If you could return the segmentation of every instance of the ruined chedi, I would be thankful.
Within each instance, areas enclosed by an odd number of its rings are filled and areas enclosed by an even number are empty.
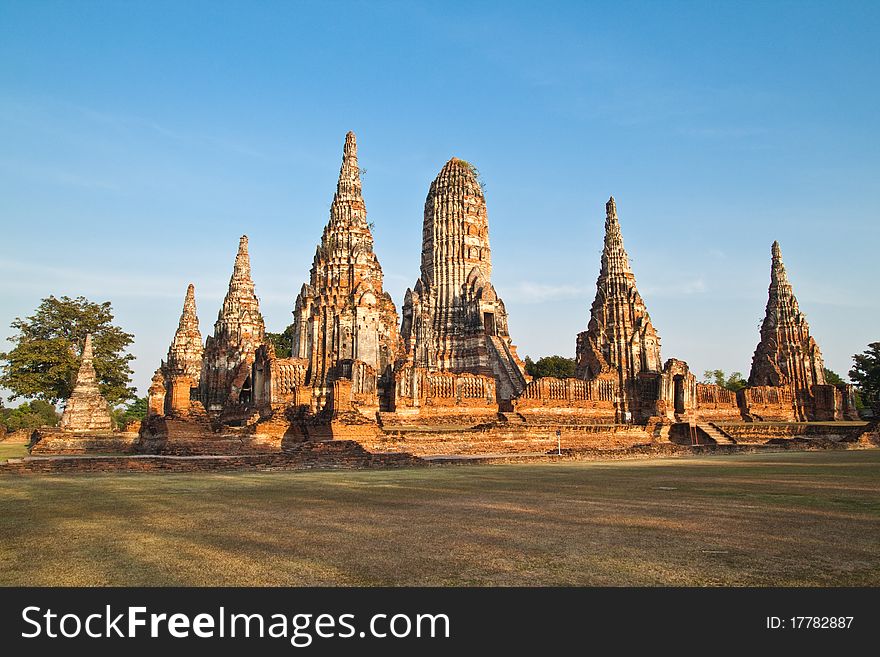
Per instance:
[[[373,376],[388,377],[400,350],[397,326],[398,316],[390,295],[383,290],[383,272],[373,249],[373,239],[367,219],[357,156],[356,138],[353,132],[347,132],[337,187],[330,210],[330,217],[314,256],[309,283],[303,285],[296,300],[294,316],[293,356],[308,360],[307,384],[320,392],[338,378],[352,376],[351,368],[354,361],[360,361],[372,368]]]
[[[60,423],[60,429],[71,431],[111,430],[113,426],[109,411],[109,405],[99,391],[96,372],[93,365],[92,337],[89,333],[85,339],[81,358],[81,362],[72,394],[66,403]]]
[[[184,413],[190,410],[192,391],[198,388],[200,382],[204,351],[195,302],[194,285],[190,283],[187,290],[178,327],[168,351],[166,361],[161,364],[160,369],[166,394],[165,410],[173,414]]]
[[[432,183],[425,203],[420,277],[413,288],[406,291],[401,332],[409,361],[416,367],[454,372],[464,372],[494,376],[499,401],[512,399],[523,390],[526,383],[523,364],[519,359],[508,332],[508,315],[491,282],[491,263],[486,202],[474,168],[470,163],[453,157],[443,168]]]
[[[624,245],[614,198],[612,196],[606,204],[605,235],[596,295],[591,308],[591,315],[587,330],[578,334],[576,346],[576,378],[591,379],[616,372],[620,393],[618,412],[622,417],[638,408],[637,379],[640,372],[661,372],[660,339],[652,323],[644,302],[640,296]]]
[[[800,310],[783,262],[779,243],[774,241],[772,248],[771,280],[765,314],[760,331],[761,338],[754,353],[749,380],[750,386],[791,386],[798,407],[802,410],[808,404],[811,386],[825,384],[824,365],[820,350],[815,340],[811,337],[806,317]]]
[[[228,290],[214,326],[214,333],[206,339],[200,383],[202,400],[209,412],[219,412],[235,406],[250,404],[252,394],[251,369],[257,349],[266,342],[264,321],[261,315],[251,276],[247,237],[242,235]]]

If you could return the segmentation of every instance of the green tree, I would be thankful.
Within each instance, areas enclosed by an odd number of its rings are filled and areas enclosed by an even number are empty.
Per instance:
[[[148,399],[146,396],[136,398],[123,407],[114,409],[111,414],[116,425],[120,429],[130,422],[143,420],[148,415]]]
[[[574,377],[575,371],[575,359],[554,355],[540,358],[538,361],[533,361],[528,355],[525,360],[526,373],[535,378],[547,377],[566,378]]]
[[[745,388],[748,384],[740,372],[736,371],[727,376],[723,370],[706,370],[704,373],[704,382],[717,385],[721,387],[735,392]]]
[[[271,342],[274,347],[277,358],[289,358],[292,354],[292,349],[294,329],[294,325],[290,324],[282,333],[275,333],[267,332],[266,337]]]
[[[827,384],[834,385],[845,384],[846,382],[835,372],[829,368],[825,367],[824,372],[825,379]]]
[[[853,356],[853,367],[849,372],[849,377],[858,388],[861,398],[866,405],[871,404],[875,406],[880,406],[880,342],[873,342],[868,345],[868,349],[861,353]]]
[[[32,429],[47,426],[57,426],[60,417],[54,405],[42,400],[35,400],[21,404],[15,408],[0,408],[0,420],[9,432],[21,429]]]
[[[113,315],[110,302],[94,303],[81,296],[76,298],[50,296],[42,300],[34,315],[24,319],[16,318],[10,326],[18,332],[8,339],[16,346],[10,351],[0,354],[0,359],[5,361],[0,368],[0,385],[11,391],[10,399],[23,398],[40,399],[54,404],[69,397],[74,385],[85,337],[91,332],[94,355],[94,364],[101,392],[112,406],[134,398],[136,390],[130,385],[132,372],[129,364],[135,357],[124,352],[133,341],[133,336],[113,324]]]

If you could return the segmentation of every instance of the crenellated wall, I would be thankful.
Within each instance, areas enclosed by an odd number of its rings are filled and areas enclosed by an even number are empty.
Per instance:
[[[543,419],[547,420],[585,423],[602,422],[613,423],[615,419],[615,401],[619,394],[618,383],[615,377],[604,377],[586,381],[574,378],[561,379],[550,377],[543,377],[529,382],[522,394],[514,400],[514,410],[531,422],[539,422]]]
[[[760,421],[794,421],[796,418],[793,391],[787,386],[752,386],[739,391],[737,395],[742,412],[748,418]]]
[[[696,383],[696,403],[695,414],[700,419],[709,421],[720,420],[738,420],[743,418],[735,392],[714,384]]]
[[[445,371],[431,372],[424,368],[407,365],[397,371],[395,377],[394,404],[394,412],[398,414],[440,415],[473,414],[490,416],[494,417],[498,412],[494,377],[474,374],[459,374]]]

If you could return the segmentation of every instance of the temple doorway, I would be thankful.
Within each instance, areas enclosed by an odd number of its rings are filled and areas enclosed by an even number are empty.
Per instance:
[[[492,336],[496,335],[495,320],[494,313],[488,312],[484,312],[483,315],[484,328],[486,335]]]
[[[248,405],[252,402],[252,393],[253,393],[251,377],[248,376],[242,387],[239,397],[239,401],[241,404]]]
[[[677,414],[685,414],[685,408],[684,379],[682,375],[675,375],[673,379],[674,393],[674,412]]]

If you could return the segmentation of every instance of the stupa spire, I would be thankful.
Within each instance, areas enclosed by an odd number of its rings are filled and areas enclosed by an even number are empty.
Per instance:
[[[215,323],[213,335],[208,337],[205,344],[201,377],[202,399],[209,411],[219,410],[228,402],[236,403],[240,401],[239,394],[248,380],[249,367],[253,362],[257,348],[265,342],[265,327],[252,279],[248,249],[248,237],[244,234],[240,239],[229,287]]]
[[[70,397],[66,402],[60,425],[62,429],[71,430],[110,430],[112,426],[108,404],[99,391],[96,372],[93,363],[92,335],[88,333],[85,338],[81,356],[81,361],[73,391]]]
[[[618,274],[623,275],[632,275],[629,263],[628,255],[625,249],[614,197],[612,195],[606,205],[605,234],[603,251],[601,261],[601,273],[606,276]],[[631,285],[635,286],[634,276]]]
[[[639,372],[661,372],[660,337],[653,326],[644,302],[637,289],[635,277],[629,265],[628,256],[624,246],[615,200],[612,196],[606,204],[605,235],[596,295],[591,308],[588,329],[578,335],[576,349],[576,374],[579,378],[590,379],[616,371],[622,396],[620,411],[629,412],[638,406],[636,380]]]
[[[791,385],[802,399],[813,384],[825,384],[823,359],[818,346],[811,336],[805,315],[801,312],[784,264],[779,243],[775,241],[771,247],[771,277],[764,317],[760,330],[761,338],[754,355],[749,380],[750,386],[774,386]]]
[[[383,373],[395,360],[398,350],[397,314],[390,296],[383,289],[383,272],[374,251],[372,234],[366,220],[367,212],[363,196],[357,156],[357,144],[354,132],[348,132],[345,138],[342,161],[329,218],[314,256],[308,284],[303,285],[294,309],[293,356],[310,360],[308,386],[328,387],[336,377],[349,376],[352,361],[362,361],[378,373]]]
[[[490,281],[492,273],[487,206],[476,168],[469,162],[453,156],[442,168],[432,183],[425,201],[420,276],[415,285],[406,295],[401,332],[414,367],[495,376],[497,400],[509,401],[522,391],[526,384],[524,369],[509,335],[507,312]]]
[[[167,355],[167,367],[171,375],[185,375],[190,377],[194,386],[199,382],[202,363],[203,351],[202,338],[200,332],[194,293],[194,286],[191,282],[188,286],[178,327]]]

